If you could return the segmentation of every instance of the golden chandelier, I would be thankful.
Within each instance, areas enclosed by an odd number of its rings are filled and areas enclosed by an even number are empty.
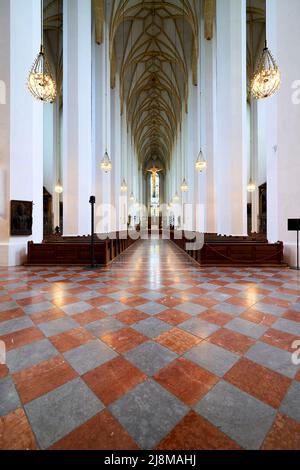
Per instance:
[[[273,95],[279,89],[281,82],[281,74],[279,69],[273,56],[269,50],[266,42],[262,54],[258,62],[256,70],[252,79],[250,88],[252,96],[256,99],[260,99],[267,98]]]

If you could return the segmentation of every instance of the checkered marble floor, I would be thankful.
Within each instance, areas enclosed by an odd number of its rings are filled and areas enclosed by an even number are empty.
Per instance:
[[[45,267],[0,269],[0,340],[7,344],[6,365],[0,366],[0,449],[300,449],[300,367],[292,363],[293,341],[300,339],[300,279],[298,273],[289,269],[229,268],[201,268],[169,241],[139,241],[107,268],[91,271],[78,268]]]

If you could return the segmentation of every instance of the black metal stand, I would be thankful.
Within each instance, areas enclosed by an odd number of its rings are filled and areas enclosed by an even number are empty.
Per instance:
[[[95,215],[94,215],[96,199],[95,196],[91,196],[89,202],[91,206],[91,245],[90,249],[91,257],[91,264],[89,269],[95,269],[99,267],[96,263],[95,256],[95,244],[94,235],[95,237],[94,227]]]

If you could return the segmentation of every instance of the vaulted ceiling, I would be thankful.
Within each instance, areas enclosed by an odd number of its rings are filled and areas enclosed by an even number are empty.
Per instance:
[[[111,82],[113,88],[117,76],[120,81],[120,95],[122,112],[126,112],[127,123],[131,128],[138,156],[141,164],[145,166],[149,160],[158,159],[168,166],[177,132],[181,121],[183,112],[187,111],[187,100],[189,86],[196,85],[198,80],[197,72],[199,33],[198,22],[200,0],[174,0],[170,1],[156,0],[115,0],[113,3],[110,32]]]

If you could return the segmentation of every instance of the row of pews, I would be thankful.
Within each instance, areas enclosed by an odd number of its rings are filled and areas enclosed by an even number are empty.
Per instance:
[[[91,236],[73,236],[50,235],[40,243],[28,242],[27,265],[89,265],[91,262]],[[128,232],[117,232],[110,237],[108,233],[107,238],[102,237],[100,238],[95,235],[94,240],[95,261],[97,265],[106,266],[135,242],[128,236]]]
[[[265,235],[259,234],[252,234],[248,236],[224,236],[216,234],[198,234],[198,238],[202,241],[203,246],[198,249],[191,249],[190,243],[195,243],[196,239],[195,234],[191,232],[185,232],[180,239],[181,232],[179,233],[174,230],[171,233],[171,239],[177,246],[183,250],[198,263],[204,266],[232,266],[236,265],[245,266],[276,266],[284,264],[284,247],[282,242],[273,243],[269,243]]]

